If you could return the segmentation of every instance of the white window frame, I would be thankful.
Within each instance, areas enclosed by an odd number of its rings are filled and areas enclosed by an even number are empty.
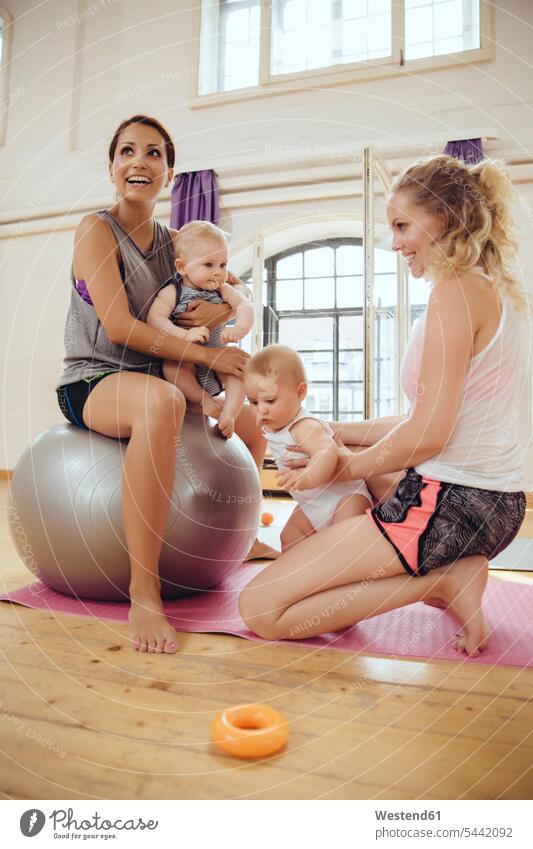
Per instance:
[[[9,107],[9,81],[11,57],[13,18],[10,14],[4,7],[0,6],[0,16],[4,22],[4,32],[0,72],[0,145],[5,145],[5,138],[7,115]]]
[[[392,0],[392,55],[381,59],[332,66],[284,75],[271,75],[270,70],[271,38],[271,0],[261,0],[261,32],[259,64],[259,85],[229,91],[198,95],[199,73],[193,80],[188,107],[195,109],[299,91],[318,86],[332,86],[424,72],[431,70],[492,60],[494,56],[493,37],[494,9],[492,4],[480,1],[480,48],[410,60],[404,59],[404,0]],[[196,10],[195,55],[195,68],[200,69],[201,3]]]

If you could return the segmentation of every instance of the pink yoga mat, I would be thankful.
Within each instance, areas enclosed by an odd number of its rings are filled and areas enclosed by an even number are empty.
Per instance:
[[[457,653],[449,643],[457,628],[456,620],[446,612],[420,603],[381,615],[340,631],[305,640],[289,642],[315,649],[326,648],[344,651],[400,657],[408,657],[533,668],[533,586],[491,579],[485,596],[487,617],[493,632],[490,644],[480,657],[472,659]],[[245,627],[239,615],[237,601],[240,591],[263,566],[245,565],[212,591],[165,603],[165,610],[178,631],[227,633],[251,640],[261,640]],[[72,598],[53,591],[39,582],[9,593],[0,595],[0,599],[36,609],[127,622],[128,604],[96,602]]]

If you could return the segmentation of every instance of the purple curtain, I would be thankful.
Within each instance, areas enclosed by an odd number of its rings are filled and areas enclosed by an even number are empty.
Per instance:
[[[171,194],[171,227],[178,229],[191,220],[206,220],[218,225],[220,219],[218,192],[215,173],[212,169],[192,172],[186,172],[176,175]]]
[[[484,158],[481,139],[474,139],[448,142],[443,153],[462,160],[467,164],[475,164]]]

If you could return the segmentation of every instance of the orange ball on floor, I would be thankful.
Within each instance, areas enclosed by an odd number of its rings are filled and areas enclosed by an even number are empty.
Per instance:
[[[274,516],[271,513],[265,512],[261,514],[261,524],[264,526],[268,526],[272,524],[274,520]]]

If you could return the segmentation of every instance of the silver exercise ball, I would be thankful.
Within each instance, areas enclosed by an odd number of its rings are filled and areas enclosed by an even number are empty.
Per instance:
[[[60,425],[39,435],[18,461],[11,483],[11,496],[8,513],[11,531],[17,549],[26,566],[46,585],[65,594],[95,600],[126,601],[128,596],[130,565],[124,537],[121,502],[123,458],[128,442],[113,439],[69,425]],[[213,587],[242,563],[254,540],[258,526],[261,503],[261,491],[258,472],[248,449],[236,435],[227,441],[221,437],[210,420],[200,415],[187,414],[176,454],[176,467],[172,498],[159,565],[163,598],[170,599]]]

